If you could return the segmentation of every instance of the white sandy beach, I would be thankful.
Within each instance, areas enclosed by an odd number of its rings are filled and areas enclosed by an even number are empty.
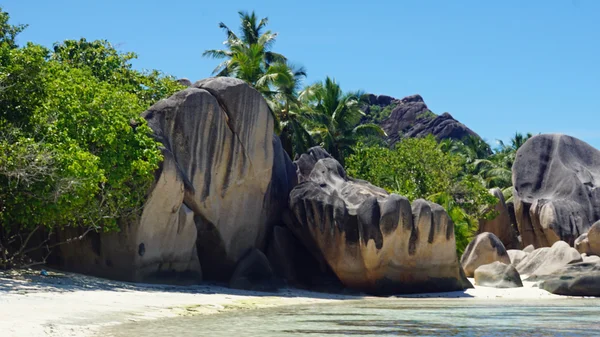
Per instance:
[[[0,273],[0,335],[4,337],[23,336],[92,336],[102,327],[134,321],[199,314],[212,314],[232,310],[254,309],[267,307],[330,302],[345,299],[360,299],[364,297],[319,293],[287,288],[276,293],[264,293],[234,290],[216,286],[201,285],[195,286],[178,286],[135,284],[107,280],[70,273],[52,273],[47,277],[39,276],[39,271],[31,271],[27,273]],[[534,287],[532,282],[525,282],[525,288],[499,289],[477,286],[462,292],[456,292],[403,296],[397,300],[404,298],[435,298],[494,299],[551,299],[560,297]]]

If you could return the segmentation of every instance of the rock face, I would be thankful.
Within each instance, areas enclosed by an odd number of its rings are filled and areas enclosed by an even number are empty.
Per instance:
[[[550,274],[560,269],[569,264],[583,261],[582,260],[582,256],[573,248],[563,241],[558,241],[551,247],[545,247],[537,249],[530,253],[517,265],[516,270],[522,275],[529,275],[531,280],[535,280],[542,276]]]
[[[561,239],[572,245],[577,237],[587,232],[591,225],[600,218],[600,152],[584,142],[570,136],[555,134],[546,134],[532,137],[518,150],[512,170],[513,176],[515,210],[518,227],[524,245],[532,244],[536,247],[548,247]]]
[[[544,281],[540,283],[539,287],[550,292],[558,295],[577,296],[593,296],[600,297],[600,262],[590,263],[583,262],[569,265],[557,270],[551,274],[546,276]]]
[[[494,234],[485,232],[478,235],[472,240],[466,248],[461,258],[461,265],[467,277],[473,277],[475,271],[478,267],[498,261],[508,265],[511,263],[505,248],[500,240]]]
[[[394,103],[396,106],[389,117],[382,122],[381,126],[388,135],[391,145],[404,137],[424,137],[432,133],[438,139],[462,139],[468,136],[474,136],[479,137],[475,132],[456,120],[448,113],[437,115],[430,111],[420,95],[412,95],[399,100],[391,99],[387,105]],[[386,99],[381,98],[382,96],[377,96],[373,104],[377,104],[381,106],[385,106]],[[390,96],[384,96],[386,98]]]
[[[149,108],[143,115],[154,132],[156,139],[163,145],[164,161],[140,218],[122,224],[122,233],[106,235],[101,234],[74,246],[66,245],[60,254],[61,264],[69,269],[90,268],[87,272],[109,277],[142,282],[156,274],[175,272],[193,274],[196,281],[201,271],[206,279],[229,281],[237,262],[253,248],[264,250],[266,238],[273,224],[281,222],[281,213],[287,206],[287,197],[296,180],[294,166],[281,147],[279,140],[273,133],[273,119],[266,102],[261,94],[240,80],[229,78],[212,78],[198,82]]]
[[[521,249],[517,233],[512,226],[510,214],[501,190],[499,188],[495,188],[489,191],[493,195],[498,199],[498,203],[496,204],[494,209],[498,214],[493,220],[479,220],[479,226],[478,233],[490,232],[497,236],[503,244],[506,249]]]
[[[509,264],[505,264],[497,261],[490,264],[482,265],[475,270],[474,275],[475,285],[499,288],[508,288],[523,287],[523,285],[519,274],[513,265]]]
[[[600,256],[600,220],[592,225],[588,232],[583,234],[575,240],[574,246],[580,253],[584,254]]]
[[[375,294],[388,294],[461,290],[471,286],[462,273],[455,251],[454,225],[441,206],[422,200],[417,200],[411,205],[407,199],[387,192],[366,182],[350,178],[339,163],[321,148],[316,147],[301,156],[296,163],[299,184],[290,193],[290,215],[286,221],[288,227],[317,259],[327,263],[345,286]]]

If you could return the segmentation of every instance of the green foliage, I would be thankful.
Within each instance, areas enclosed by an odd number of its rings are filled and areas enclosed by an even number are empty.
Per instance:
[[[359,124],[364,114],[360,109],[360,101],[361,93],[344,93],[338,83],[333,79],[327,77],[324,82],[319,82],[304,89],[300,94],[300,100],[306,106],[308,115],[311,120],[310,131],[320,145],[324,148],[343,165],[346,156],[353,152],[352,148],[362,137],[374,135],[383,136],[385,132],[376,124]]]
[[[19,263],[28,241],[21,239],[43,227],[50,233],[57,228],[80,227],[93,230],[110,231],[118,230],[117,220],[125,217],[138,215],[162,157],[158,143],[153,139],[151,130],[139,114],[152,104],[183,88],[171,78],[161,75],[158,71],[140,72],[133,69],[130,62],[136,56],[132,53],[120,53],[106,41],[81,41],[69,40],[54,46],[54,51],[29,43],[21,49],[8,42],[0,45],[0,191],[0,267]],[[12,40],[17,29],[4,29]]]
[[[223,43],[227,49],[217,50],[206,50],[202,56],[225,60],[213,70],[213,75],[220,76],[232,76],[241,79],[254,86],[262,76],[266,74],[270,66],[274,63],[286,63],[287,59],[282,55],[271,51],[270,49],[276,40],[277,34],[270,31],[263,31],[266,27],[268,23],[268,18],[263,18],[259,20],[254,12],[249,13],[242,11],[238,12],[240,19],[240,32],[239,36],[225,24],[221,22],[219,26],[226,33],[226,39]]]
[[[347,171],[350,176],[366,180],[385,189],[390,192],[405,196],[410,200],[422,198],[442,204],[446,209],[455,224],[455,233],[457,240],[457,249],[461,253],[476,228],[477,220],[496,216],[490,210],[497,201],[477,179],[464,171],[464,158],[443,150],[432,135],[425,138],[406,138],[397,143],[395,149],[390,149],[382,147],[366,147],[360,144],[355,148],[354,153],[347,158],[346,163]]]
[[[364,121],[368,123],[380,124],[382,122],[390,116],[392,111],[394,110],[397,105],[396,102],[384,107],[377,105],[369,105],[369,113],[364,117]]]
[[[427,110],[422,113],[416,116],[416,120],[432,119],[438,116],[430,110]]]
[[[16,36],[28,26],[22,24],[16,25],[12,25],[7,22],[10,20],[10,15],[2,10],[2,7],[0,7],[0,45],[4,45],[11,49],[17,48],[18,46],[16,43]]]

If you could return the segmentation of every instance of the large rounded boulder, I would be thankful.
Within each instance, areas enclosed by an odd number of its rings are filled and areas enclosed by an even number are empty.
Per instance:
[[[291,214],[287,219],[287,226],[315,257],[329,266],[345,286],[370,293],[382,295],[389,294],[461,290],[471,286],[461,270],[456,253],[453,223],[442,207],[424,200],[416,200],[411,204],[407,198],[387,192],[366,182],[348,177],[342,166],[323,149],[315,146],[296,161],[299,184],[292,190],[289,198]]]
[[[516,158],[512,169],[513,175],[515,214],[523,245],[533,244],[537,248],[550,246],[561,239],[572,245],[575,239],[587,231],[594,222],[600,219],[600,190],[598,186],[600,179],[600,152],[585,142],[569,136],[557,134],[545,134],[532,137],[517,151]]]
[[[296,178],[294,167],[273,131],[274,121],[268,106],[261,94],[241,80],[230,78],[210,78],[196,83],[149,108],[143,115],[162,146],[164,161],[156,174],[157,178],[140,217],[123,224],[120,233],[95,236],[76,245],[64,245],[60,257],[63,265],[72,270],[80,270],[104,276],[144,282],[156,275],[167,276],[163,281],[171,281],[173,273],[191,276],[198,281],[202,273],[205,279],[228,281],[240,259],[256,249],[265,251],[265,242],[272,226],[280,222],[283,209],[287,208],[287,198]]]
[[[478,235],[468,244],[461,258],[461,264],[466,276],[473,277],[475,271],[478,267],[496,262],[501,262],[507,265],[511,263],[508,253],[498,237],[491,233],[486,232]]]

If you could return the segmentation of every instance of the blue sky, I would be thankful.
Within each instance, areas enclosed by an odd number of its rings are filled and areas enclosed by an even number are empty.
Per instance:
[[[417,93],[421,94],[432,111],[439,113],[448,112],[492,143],[497,139],[507,140],[517,131],[538,133],[556,132],[570,134],[600,148],[600,26],[600,0],[562,0],[446,1],[440,0],[348,1],[248,1],[234,0],[212,1],[52,0],[3,0],[0,5],[10,13],[13,23],[26,23],[30,26],[20,37],[19,42],[31,41],[49,46],[64,39],[107,39],[124,51],[133,51],[140,55],[135,67],[161,70],[172,75],[196,80],[209,76],[218,61],[201,58],[202,50],[222,47],[224,35],[217,25],[221,20],[232,28],[238,28],[237,10],[255,10],[260,17],[269,16],[271,30],[280,34],[273,49],[287,56],[290,60],[307,68],[309,84],[328,75],[336,78],[347,91],[360,89],[377,94],[387,94],[398,98]]]

